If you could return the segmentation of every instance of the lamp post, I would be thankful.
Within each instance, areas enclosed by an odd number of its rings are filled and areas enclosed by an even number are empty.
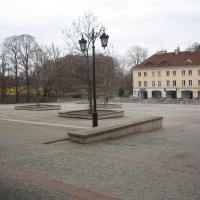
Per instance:
[[[94,29],[92,29],[92,32],[88,34],[84,33],[82,33],[82,37],[80,41],[79,39],[80,48],[83,53],[88,50],[87,49],[86,47],[87,41],[84,39],[83,34],[91,41],[92,41],[93,57],[93,107],[94,107],[92,115],[93,117],[93,127],[97,127],[98,125],[98,114],[96,108],[96,87],[95,70],[95,45],[94,45],[96,40],[99,36],[100,35],[102,30],[103,30],[103,27],[102,27],[99,32],[94,32]],[[101,43],[104,50],[107,45],[108,40],[109,36],[105,34],[105,28],[104,31],[100,37]]]

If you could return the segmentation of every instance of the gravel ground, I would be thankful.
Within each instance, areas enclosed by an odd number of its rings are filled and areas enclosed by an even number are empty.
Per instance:
[[[32,111],[15,111],[12,105],[0,105],[0,163],[10,165],[22,170],[33,173],[82,188],[123,199],[142,199],[157,199],[198,200],[200,196],[200,119],[199,111],[200,105],[174,104],[153,104],[124,103],[120,109],[125,111],[125,117],[121,118],[104,120],[99,120],[99,126],[121,123],[136,117],[151,116],[164,116],[163,129],[155,130],[148,133],[139,133],[116,139],[98,142],[85,145],[71,142],[67,140],[44,145],[35,143],[42,140],[53,139],[66,136],[68,131],[81,129],[81,127],[90,127],[92,123],[90,120],[71,119],[59,118],[57,115],[58,111],[44,111],[40,112]],[[11,199],[76,199],[76,198],[17,178],[0,171],[0,197]],[[85,105],[78,105],[74,103],[63,103],[61,106],[63,110],[69,111],[75,109],[84,109]],[[30,145],[19,147],[15,149],[5,149],[2,148],[15,146],[24,144],[25,143],[30,143]],[[44,123],[39,125],[21,121],[37,122]]]

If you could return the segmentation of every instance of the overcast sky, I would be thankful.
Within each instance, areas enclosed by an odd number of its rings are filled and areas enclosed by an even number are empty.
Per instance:
[[[6,37],[23,34],[28,34],[34,36],[37,42],[40,44],[48,45],[52,42],[61,47],[64,45],[62,30],[66,28],[70,28],[72,21],[77,19],[82,16],[85,12],[92,11],[93,14],[97,16],[98,20],[106,26],[109,37],[109,42],[113,45],[115,54],[123,55],[132,46],[137,45],[148,48],[149,50],[148,56],[150,56],[162,48],[167,50],[168,52],[172,52],[179,45],[181,51],[185,50],[189,45],[195,42],[200,42],[200,0],[120,0],[33,0],[0,0],[0,43],[2,43]]]

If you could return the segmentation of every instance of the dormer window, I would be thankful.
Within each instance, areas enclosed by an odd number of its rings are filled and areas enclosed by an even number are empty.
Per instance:
[[[151,62],[148,62],[148,64],[147,62],[145,66],[150,66],[155,65]]]
[[[169,66],[169,63],[167,61],[163,61],[158,65],[163,66]]]
[[[185,60],[185,64],[191,64],[192,62],[189,58],[186,62]]]

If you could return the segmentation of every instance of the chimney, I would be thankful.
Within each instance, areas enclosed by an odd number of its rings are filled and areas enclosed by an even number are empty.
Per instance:
[[[175,50],[175,55],[178,55],[179,51],[180,53],[180,48],[178,46]]]

